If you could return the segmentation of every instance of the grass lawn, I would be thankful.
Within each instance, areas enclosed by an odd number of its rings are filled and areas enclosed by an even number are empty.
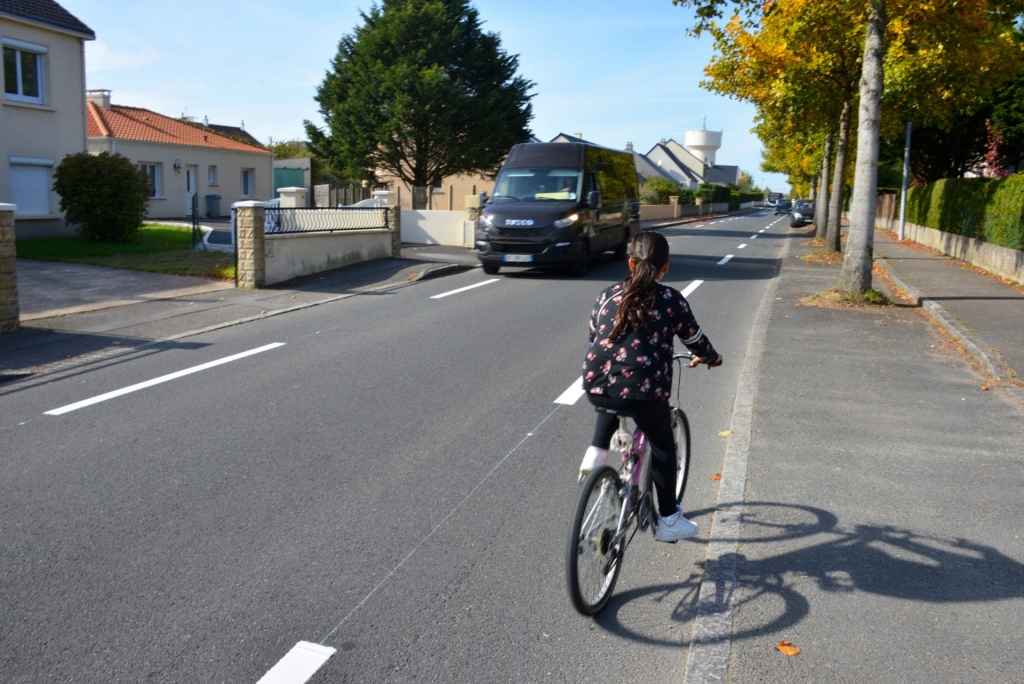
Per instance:
[[[234,259],[231,253],[195,251],[191,250],[191,228],[148,224],[143,226],[132,242],[123,244],[115,243],[92,242],[79,237],[68,237],[19,240],[16,245],[17,256],[42,260],[85,264],[142,271],[220,279],[234,279]]]

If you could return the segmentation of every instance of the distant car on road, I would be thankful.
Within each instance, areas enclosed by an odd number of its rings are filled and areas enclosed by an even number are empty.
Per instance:
[[[800,227],[814,220],[814,215],[815,207],[814,203],[804,200],[798,200],[793,207],[791,217],[791,227]]]
[[[784,214],[788,214],[792,207],[792,202],[788,199],[779,199],[776,204],[774,213],[775,215]]]

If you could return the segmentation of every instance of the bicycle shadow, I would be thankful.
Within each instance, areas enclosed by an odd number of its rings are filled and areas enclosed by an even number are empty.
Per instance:
[[[736,588],[732,597],[734,610],[768,597],[775,608],[761,624],[733,633],[732,639],[744,639],[786,631],[801,622],[811,610],[811,602],[796,588],[810,581],[822,592],[855,594],[859,592],[930,604],[940,604],[999,601],[1024,597],[1024,565],[992,547],[964,539],[923,534],[889,525],[858,525],[844,529],[832,513],[818,508],[768,502],[748,502],[745,506],[741,545],[750,553],[736,555]],[[626,624],[627,606],[636,601],[671,602],[670,621],[683,628],[695,617],[702,573],[699,567],[681,581],[640,588],[614,595],[595,622],[613,634],[636,641],[669,648],[688,648],[689,640],[666,641],[660,633],[644,633],[641,625]],[[758,514],[764,509],[781,508],[797,513],[796,520],[787,523],[769,522],[772,516]],[[761,555],[756,545],[784,542],[789,550],[773,555]],[[792,548],[796,539],[825,536],[799,548]],[[707,518],[710,511],[693,511],[694,516]]]

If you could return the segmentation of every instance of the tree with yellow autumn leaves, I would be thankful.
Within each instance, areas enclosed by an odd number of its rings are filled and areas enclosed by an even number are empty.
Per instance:
[[[675,4],[695,10],[694,35],[707,31],[714,37],[716,54],[706,69],[704,88],[755,104],[758,110],[757,132],[765,146],[764,169],[785,172],[799,184],[819,172],[831,155],[831,140],[835,133],[835,164],[832,172],[826,243],[838,249],[840,216],[853,114],[856,106],[856,158],[847,245],[838,288],[856,293],[870,290],[872,250],[880,137],[896,137],[908,120],[920,125],[947,125],[953,116],[979,105],[992,89],[1013,76],[1021,57],[1021,44],[1013,40],[1013,27],[1024,12],[1023,0],[736,0],[672,0]],[[829,182],[818,182],[820,199]]]

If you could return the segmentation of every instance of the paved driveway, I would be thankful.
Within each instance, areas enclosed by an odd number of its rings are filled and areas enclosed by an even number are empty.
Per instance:
[[[17,263],[17,277],[20,309],[22,322],[62,315],[91,311],[141,302],[191,295],[234,287],[232,282],[108,268],[88,265],[62,263],[18,258]]]

